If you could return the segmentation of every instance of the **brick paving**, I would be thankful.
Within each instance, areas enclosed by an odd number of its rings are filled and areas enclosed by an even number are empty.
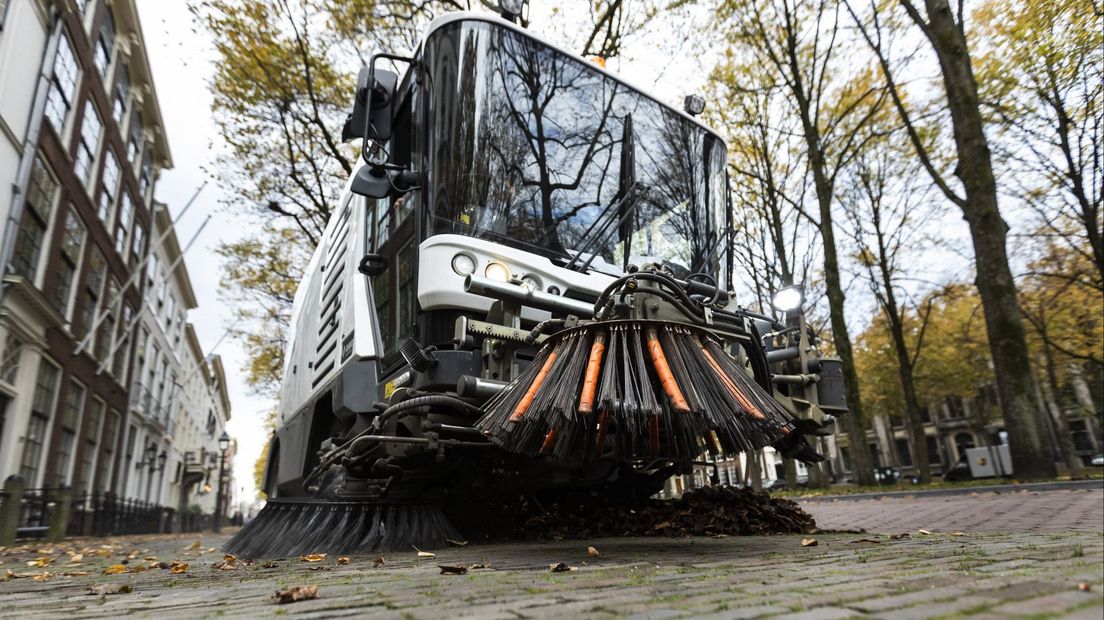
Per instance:
[[[0,617],[86,618],[130,615],[161,618],[246,617],[267,616],[417,618],[705,618],[856,618],[1008,617],[1104,618],[1104,537],[1099,520],[1095,530],[1051,532],[980,532],[920,534],[898,515],[893,530],[911,534],[898,540],[883,534],[818,534],[816,546],[802,546],[802,536],[742,537],[677,539],[637,538],[475,545],[438,550],[435,558],[419,558],[414,551],[384,554],[382,566],[373,556],[354,556],[347,565],[330,556],[317,564],[287,559],[267,568],[260,562],[223,571],[211,565],[223,558],[218,548],[227,535],[176,535],[73,540],[57,545],[38,544],[0,551],[0,574],[13,573],[0,582]],[[318,585],[320,598],[278,606],[271,600],[275,589],[299,585]],[[1033,515],[1036,506],[1065,506],[1053,494],[1019,498]],[[487,564],[464,575],[441,575],[437,564]],[[106,584],[130,585],[132,592],[100,596],[88,593],[90,587]],[[106,575],[102,570],[125,560],[130,571],[145,566],[144,571]],[[184,574],[149,566],[176,561],[190,563]],[[547,565],[563,561],[576,570],[551,574]],[[933,498],[913,499],[914,512],[922,513]],[[586,546],[594,545],[602,556],[587,557]],[[955,531],[936,522],[929,530]],[[42,557],[46,566],[27,566]]]
[[[926,496],[922,493],[909,497],[889,497],[859,500],[803,500],[798,503],[814,516],[821,529],[864,529],[868,531],[888,533],[926,529],[934,531],[1007,531],[1011,532],[1064,531],[1100,532],[1104,524],[1104,489],[1088,489],[1045,491],[981,492],[949,496]]]

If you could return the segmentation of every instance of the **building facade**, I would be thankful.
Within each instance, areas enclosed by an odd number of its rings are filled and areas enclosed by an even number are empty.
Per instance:
[[[0,197],[3,281],[0,291],[0,477],[21,474],[28,488],[71,487],[77,496],[95,492],[175,508],[199,482],[187,483],[187,454],[205,457],[213,451],[231,413],[221,361],[203,355],[186,318],[196,302],[167,207],[153,201],[156,178],[173,165],[134,0],[0,0],[0,183],[13,191]],[[197,418],[205,432],[208,415],[216,418],[215,433],[193,434]],[[177,437],[177,426],[186,422],[188,431]]]

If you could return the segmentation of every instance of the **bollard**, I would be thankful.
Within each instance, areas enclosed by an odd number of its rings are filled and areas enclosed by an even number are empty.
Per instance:
[[[21,512],[25,483],[22,477],[18,475],[11,475],[5,481],[3,487],[4,498],[0,504],[0,546],[11,546],[15,542],[18,528],[20,523]]]
[[[72,492],[70,488],[66,487],[61,487],[57,491],[54,503],[54,509],[50,515],[49,528],[46,537],[47,542],[59,542],[65,538],[71,510],[71,498]]]

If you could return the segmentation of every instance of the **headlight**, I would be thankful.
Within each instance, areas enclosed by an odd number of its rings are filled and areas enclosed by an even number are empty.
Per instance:
[[[531,275],[526,275],[521,279],[522,286],[531,292],[538,291],[542,290],[541,283],[535,276]]]
[[[461,253],[454,256],[451,263],[453,269],[458,275],[465,276],[469,275],[475,272],[476,268],[475,260],[471,256]]]
[[[490,262],[485,269],[485,276],[490,279],[502,282],[508,282],[511,277],[511,273],[509,269],[505,264],[497,262]]]
[[[778,290],[774,295],[772,301],[774,308],[782,312],[789,312],[797,309],[801,307],[803,300],[803,294],[800,286],[791,286]]]

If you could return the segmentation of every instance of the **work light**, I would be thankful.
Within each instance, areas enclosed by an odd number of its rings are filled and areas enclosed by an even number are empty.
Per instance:
[[[782,312],[788,312],[799,309],[803,302],[803,292],[799,286],[790,286],[779,290],[773,295],[772,304],[775,309]]]

